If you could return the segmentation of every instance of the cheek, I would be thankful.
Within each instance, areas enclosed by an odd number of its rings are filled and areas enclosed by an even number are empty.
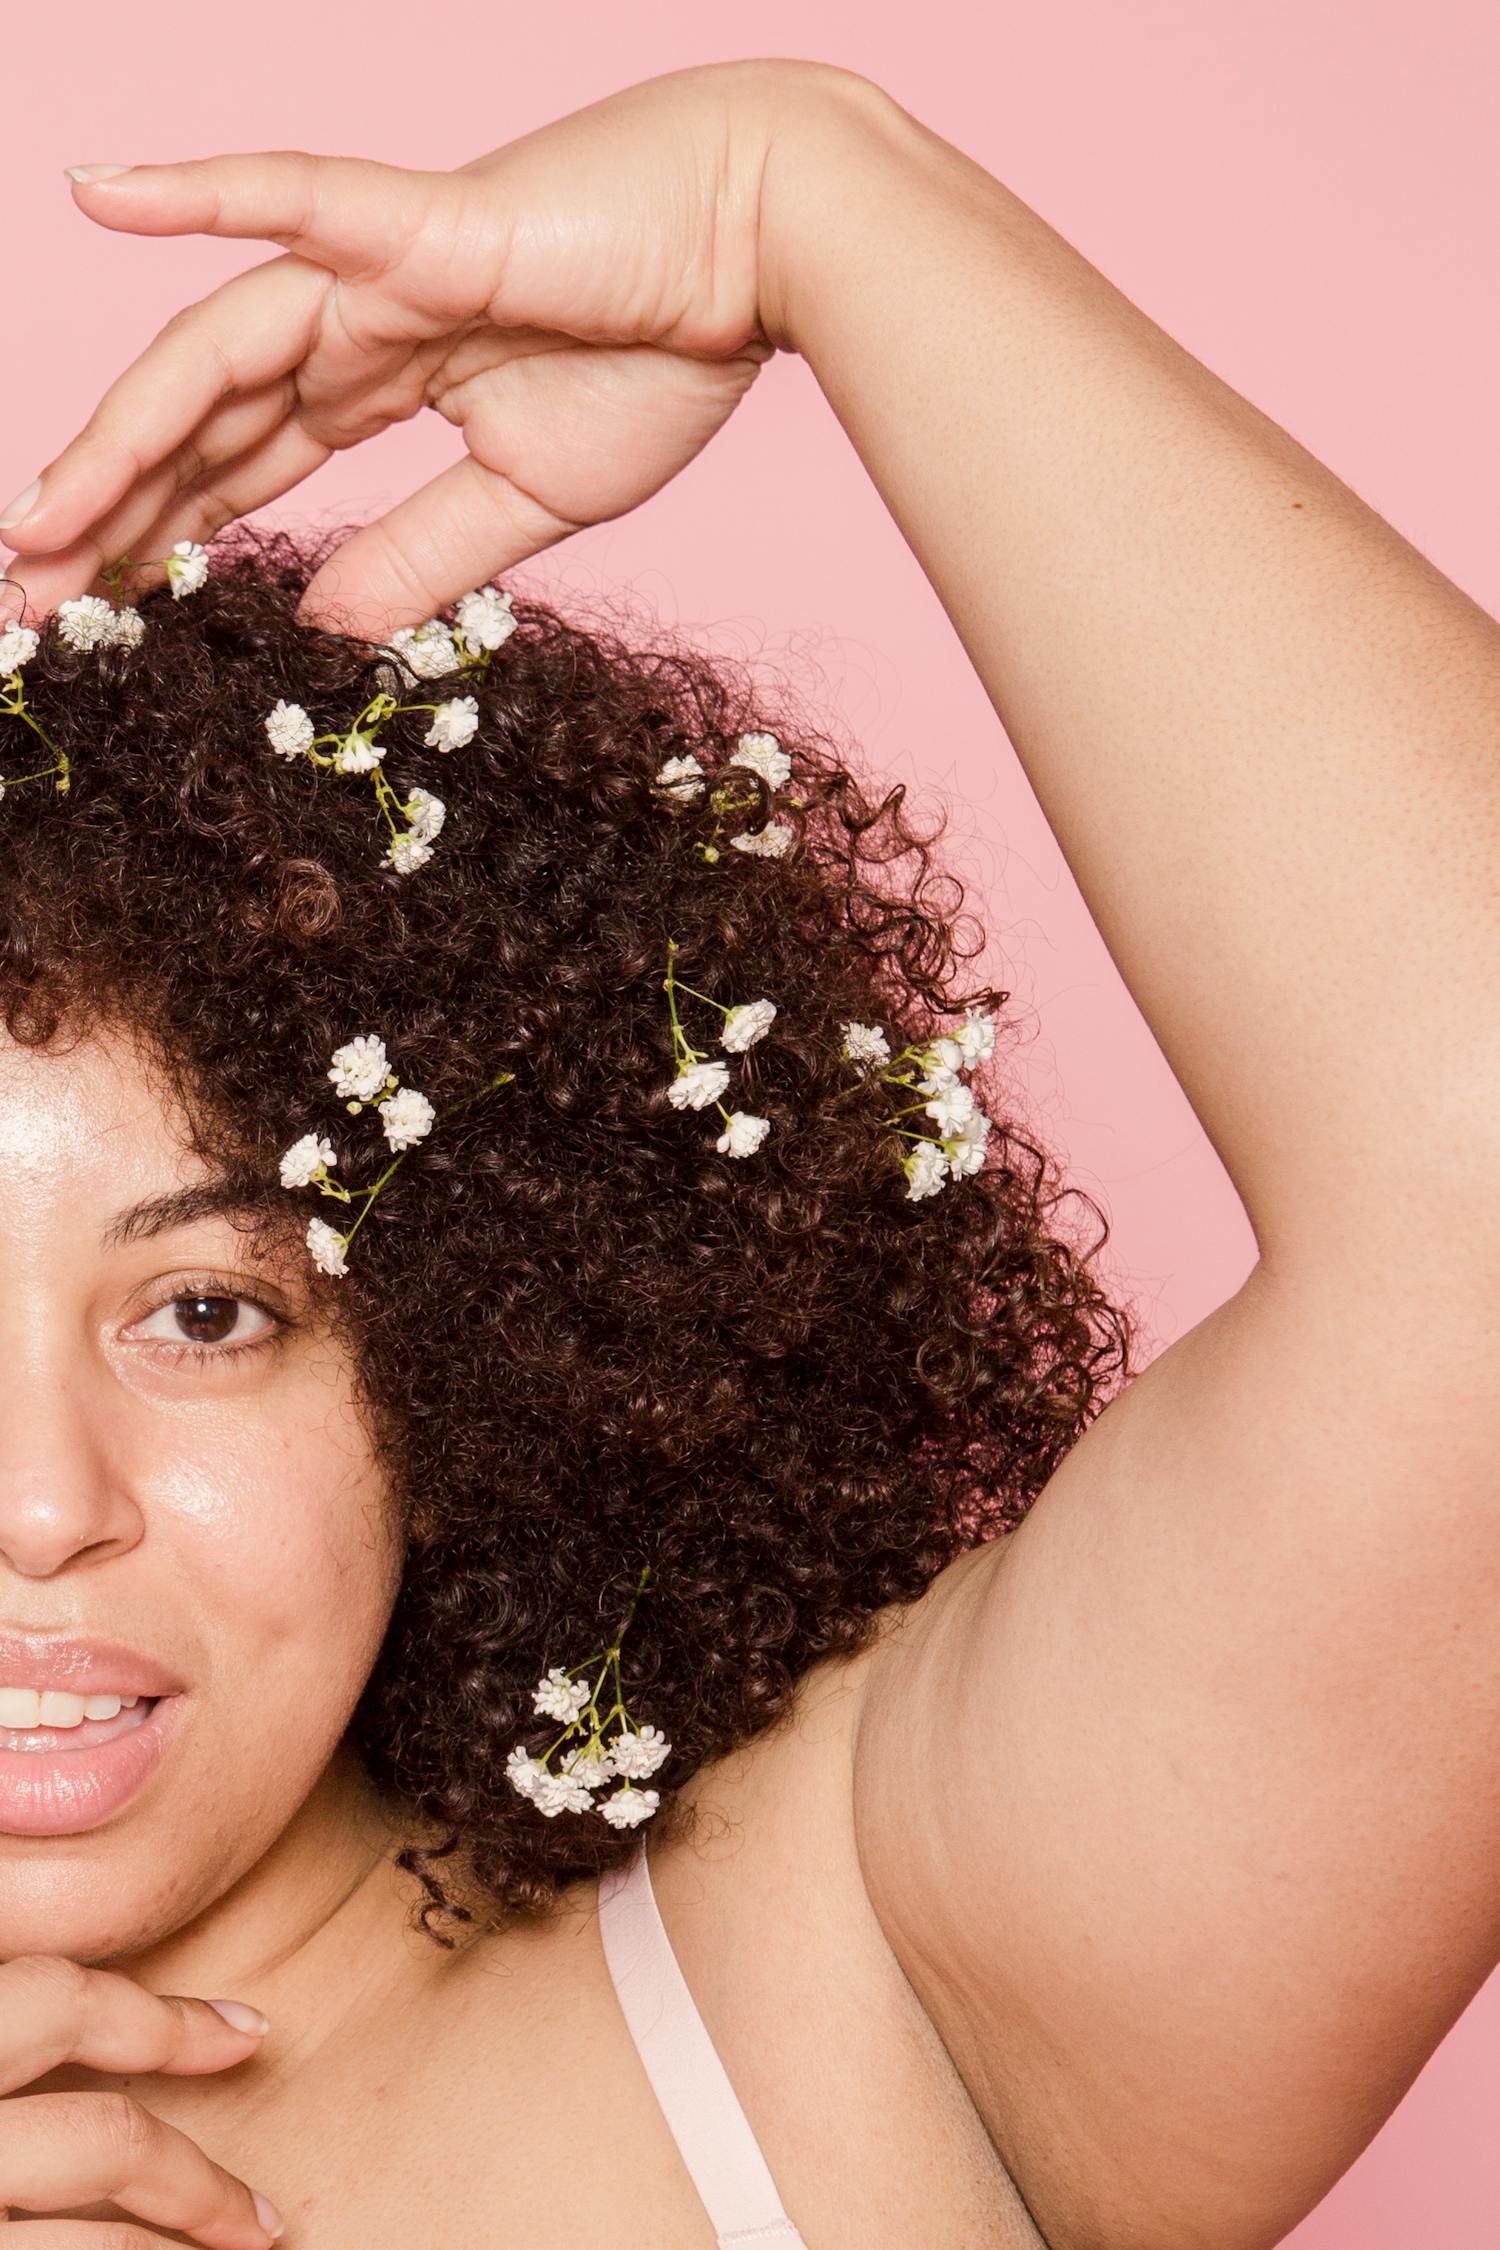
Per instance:
[[[350,1406],[329,1407],[325,1398],[314,1414],[275,1426],[244,1424],[231,1414],[167,1434],[158,1424],[152,1457],[137,1486],[148,1543],[190,1617],[192,1636],[221,1689],[253,1679],[257,1703],[296,1697],[305,1711],[358,1691],[378,1652],[400,1575],[400,1541],[391,1503],[367,1436]]]

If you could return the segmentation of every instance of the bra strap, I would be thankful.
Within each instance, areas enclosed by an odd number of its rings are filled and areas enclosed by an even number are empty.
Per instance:
[[[644,1839],[628,1861],[601,1876],[598,1895],[601,1936],[608,1965],[623,2012],[662,2111],[716,2232],[720,2250],[807,2250],[802,2237],[784,2211],[769,2168],[686,1983],[662,1921],[651,1883]]]

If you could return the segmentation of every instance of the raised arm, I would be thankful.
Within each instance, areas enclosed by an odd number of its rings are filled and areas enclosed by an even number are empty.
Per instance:
[[[857,1748],[860,1859],[879,1916],[1054,2250],[1259,2250],[1280,2240],[1370,2138],[1500,1954],[1500,1277],[1496,1217],[1500,629],[1332,474],[1153,324],[1014,195],[862,80],[772,153],[766,191],[769,333],[804,354],[962,636],[1109,946],[1246,1204],[1262,1258],[1239,1295],[1169,1349],[1098,1419],[1016,1533],[947,1571],[871,1666]]]
[[[102,558],[158,556],[285,492],[335,448],[430,403],[463,430],[466,456],[349,541],[314,585],[313,615],[384,633],[656,489],[719,428],[775,344],[803,352],[961,633],[1108,944],[1246,1203],[1262,1258],[1240,1293],[1167,1351],[1094,1423],[1016,1533],[947,1570],[866,1666],[854,1785],[861,1859],[875,1908],[1054,2250],[1268,2250],[1370,2138],[1500,1951],[1500,1382],[1493,1175],[1499,926],[1494,890],[1500,629],[1307,453],[1160,331],[1012,194],[855,75],[772,59],[652,79],[443,175],[284,150],[140,169],[75,191],[92,218],[127,232],[256,236],[285,249],[172,321],[42,476],[40,500],[10,525],[16,589],[40,609],[84,589]]]

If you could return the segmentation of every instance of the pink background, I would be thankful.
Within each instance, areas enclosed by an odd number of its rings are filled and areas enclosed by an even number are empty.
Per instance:
[[[749,54],[818,57],[862,70],[1014,188],[1174,336],[1296,435],[1492,613],[1500,606],[1495,368],[1500,18],[1490,0],[1431,0],[1421,12],[1376,0],[1061,0],[1000,10],[980,0],[768,0],[744,13],[673,0],[505,9],[427,0],[422,8],[281,1],[190,9],[76,3],[0,30],[6,113],[0,163],[6,351],[0,502],[46,464],[169,313],[274,246],[116,237],[81,217],[61,167],[290,146],[444,168],[629,82],[691,63]],[[1110,1269],[1165,1346],[1240,1285],[1255,1249],[1239,1200],[1120,980],[946,617],[802,363],[773,361],[725,433],[666,492],[627,520],[582,535],[524,575],[560,599],[623,586],[647,613],[791,677],[891,772],[954,803],[956,857],[989,915],[1008,983],[1033,1030],[1017,1098],[1111,1218]],[[1290,2242],[1298,2250],[1489,2250],[1500,2222],[1500,1978],[1491,1978],[1376,2141]],[[325,469],[271,513],[375,512],[453,457],[454,433],[429,414]]]

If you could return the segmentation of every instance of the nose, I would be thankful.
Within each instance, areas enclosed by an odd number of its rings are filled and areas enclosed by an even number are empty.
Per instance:
[[[44,1578],[128,1551],[142,1535],[142,1518],[119,1469],[121,1449],[110,1445],[108,1396],[86,1369],[27,1364],[24,1350],[10,1357],[0,1411],[0,1591],[8,1573],[24,1578]]]

